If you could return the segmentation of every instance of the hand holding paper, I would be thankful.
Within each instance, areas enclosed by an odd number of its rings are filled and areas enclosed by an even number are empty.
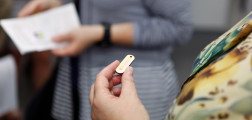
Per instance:
[[[62,48],[57,49],[53,50],[53,53],[58,56],[74,56],[78,54],[89,47],[90,46],[94,44],[100,40],[102,40],[103,34],[103,26],[99,25],[85,25],[72,30],[70,32],[56,36],[53,39],[54,41],[59,42],[68,42],[69,44]]]
[[[49,10],[42,13],[36,14],[35,15],[23,18],[19,18],[11,19],[1,20],[1,24],[4,29],[13,41],[19,50],[21,54],[24,54],[30,52],[37,51],[41,51],[59,48],[65,45],[67,43],[56,43],[52,41],[52,37],[56,35],[65,33],[70,31],[71,30],[80,26],[80,21],[79,21],[77,13],[73,4],[72,3],[67,5]]]

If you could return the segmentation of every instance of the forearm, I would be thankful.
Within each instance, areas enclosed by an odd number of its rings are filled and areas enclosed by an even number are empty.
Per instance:
[[[126,46],[132,46],[133,44],[133,24],[131,23],[120,23],[118,24],[111,24],[110,31],[110,42],[113,44],[121,45]],[[104,26],[100,24],[101,25],[94,25],[90,28],[89,29],[94,32],[92,32],[89,34],[94,33],[92,35],[95,42],[99,42],[103,40],[105,30]]]
[[[186,17],[183,19],[179,18],[175,19],[176,18],[172,19],[153,17],[154,18],[147,19],[140,22],[136,22],[134,25],[135,34],[134,35],[134,46],[144,48],[150,48],[165,47],[171,45],[180,45],[186,43],[189,39],[192,31],[191,27],[192,28],[191,24],[187,21]]]
[[[144,0],[143,3],[147,10],[151,12],[151,16],[148,18],[143,19],[139,21],[134,22],[134,36],[133,41],[134,41],[133,45],[136,47],[147,48],[154,48],[167,47],[175,45],[180,45],[186,43],[190,38],[192,32],[191,9],[191,0]]]
[[[111,27],[111,33],[110,31],[111,38],[111,42],[114,44],[129,46],[133,46],[133,24],[131,23],[122,23],[118,24],[113,24]]]

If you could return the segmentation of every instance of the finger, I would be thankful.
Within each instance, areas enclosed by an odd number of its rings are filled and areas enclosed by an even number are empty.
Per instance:
[[[37,1],[32,1],[29,3],[19,12],[18,17],[23,17],[31,15],[37,12],[43,11],[49,8],[44,7],[46,6],[44,5],[43,5],[42,1],[36,0]]]
[[[124,96],[129,97],[127,96],[137,95],[137,93],[134,80],[133,75],[133,69],[130,65],[125,71],[122,76],[122,85],[121,96]]]
[[[63,42],[68,41],[72,39],[72,34],[70,33],[64,33],[66,34],[61,34],[53,37],[52,40],[55,42]]]
[[[116,75],[115,77],[114,75],[110,81],[109,88],[111,89],[115,86],[121,84],[121,77],[123,76],[119,75]]]
[[[81,50],[79,43],[77,42],[76,41],[71,33],[65,33],[67,34],[63,34],[53,37],[53,39],[52,37],[53,41],[58,42],[67,42],[68,40],[68,45],[65,47],[58,49],[51,50],[53,51],[51,52],[57,56],[75,56],[81,51],[80,48]]]
[[[56,49],[52,50],[52,53],[57,56],[75,56],[81,51],[79,47],[81,47],[79,45],[74,42],[70,42],[67,46],[59,49]]]
[[[95,117],[93,110],[92,108],[91,113],[91,118],[92,120],[96,120]]]
[[[118,66],[120,62],[117,60],[115,61],[103,69],[97,76],[98,77],[105,77],[106,79],[111,80],[115,72],[116,67]]]
[[[94,93],[94,85],[93,83],[90,89],[90,95],[89,99],[91,108],[91,116],[92,120],[95,120],[95,118],[93,110],[94,108],[93,107]]]
[[[79,44],[76,39],[75,40],[71,33],[66,33],[68,34],[64,34],[53,37],[53,41],[58,42],[65,42],[69,41],[68,42],[67,46],[66,46],[62,48],[52,50],[52,53],[58,56],[75,56],[80,52],[80,48],[81,49]]]
[[[93,105],[94,93],[94,85],[93,83],[90,89],[90,94],[89,99],[91,107]]]
[[[112,92],[113,95],[119,97],[121,93],[121,87],[115,87],[117,88],[112,88],[111,92]]]
[[[110,93],[109,90],[109,80],[111,80],[113,76],[113,75],[115,72],[116,67],[119,65],[119,61],[117,60],[115,61],[106,67],[97,75],[95,85],[95,94],[97,90],[98,93],[99,89],[101,91]]]

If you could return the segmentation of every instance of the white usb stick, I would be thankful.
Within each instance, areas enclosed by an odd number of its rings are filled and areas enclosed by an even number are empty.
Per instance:
[[[133,61],[134,61],[135,57],[132,55],[127,55],[122,61],[116,69],[116,72],[120,74],[124,73],[124,72],[128,66],[130,66]]]

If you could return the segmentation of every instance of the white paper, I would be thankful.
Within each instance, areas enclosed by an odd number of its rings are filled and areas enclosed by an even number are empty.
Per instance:
[[[17,81],[16,67],[15,62],[13,57],[9,55],[10,56],[8,56],[1,58],[0,59],[0,116],[1,116],[10,111],[18,108],[17,101]]]
[[[81,25],[74,5],[75,4],[71,3],[60,7],[56,8],[24,18],[16,18],[1,20],[0,22],[2,26],[19,50],[21,54],[24,54],[29,52],[38,51],[42,51],[61,47],[65,45],[67,43],[56,43],[52,41],[52,37],[56,35],[63,34]]]

